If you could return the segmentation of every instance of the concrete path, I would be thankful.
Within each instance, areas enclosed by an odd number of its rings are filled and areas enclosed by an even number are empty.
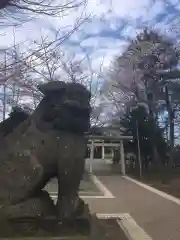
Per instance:
[[[142,227],[153,240],[180,240],[180,207],[179,205],[140,186],[135,183],[123,178],[123,177],[116,175],[111,176],[97,176],[98,178],[108,189],[115,197],[111,199],[88,199],[84,200],[89,204],[89,206],[92,212],[97,213],[129,213],[134,219],[140,227]]]

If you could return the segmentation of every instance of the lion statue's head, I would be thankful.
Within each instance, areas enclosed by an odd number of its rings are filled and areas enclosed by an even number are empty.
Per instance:
[[[89,91],[82,85],[78,83],[67,83],[59,81],[54,82],[50,82],[46,84],[42,84],[38,86],[38,89],[45,95],[39,106],[40,116],[40,120],[43,122],[41,123],[46,125],[47,128],[50,128],[56,130],[61,130],[71,132],[78,134],[83,134],[89,130],[90,124],[90,99],[91,95]]]

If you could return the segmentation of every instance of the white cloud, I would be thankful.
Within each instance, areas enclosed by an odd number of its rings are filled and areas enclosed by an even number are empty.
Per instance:
[[[36,39],[40,39],[40,31],[50,39],[55,37],[56,30],[61,29],[59,33],[60,36],[64,34],[67,30],[72,29],[78,17],[83,13],[83,16],[91,15],[88,21],[71,37],[71,41],[67,42],[64,46],[64,50],[76,52],[80,56],[83,54],[82,49],[91,54],[93,64],[98,67],[98,63],[101,63],[101,59],[104,58],[104,63],[106,67],[114,56],[121,53],[126,45],[123,37],[134,38],[143,25],[161,29],[163,31],[172,25],[173,21],[178,18],[177,13],[168,13],[167,10],[168,9],[163,0],[140,0],[136,1],[132,0],[128,0],[124,1],[120,0],[89,0],[85,10],[84,6],[75,11],[69,11],[66,17],[60,18],[54,18],[42,16],[17,28],[16,29],[16,42],[19,42],[29,40],[24,46],[29,47],[30,42]],[[3,28],[0,32],[6,33],[1,39],[0,46],[9,46],[13,44],[12,28]],[[162,22],[158,23],[156,17],[159,13],[164,13],[167,15]],[[179,0],[170,0],[174,7],[178,10],[180,5]],[[176,27],[179,26],[176,22]],[[179,29],[176,30],[178,33]],[[175,26],[173,30],[174,32]]]
[[[123,17],[130,17],[134,19],[138,18],[142,14],[146,11],[147,11],[150,1],[146,0],[142,0],[134,1],[133,0],[119,1],[112,0],[112,10],[115,14],[119,16],[119,15]]]

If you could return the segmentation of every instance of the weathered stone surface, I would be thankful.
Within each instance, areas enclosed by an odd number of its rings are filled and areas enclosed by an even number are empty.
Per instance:
[[[0,124],[0,138],[2,142],[2,138],[5,137],[14,130],[17,126],[28,118],[29,114],[22,109],[18,107],[14,107],[12,110],[12,111],[9,115],[9,117],[2,122]]]
[[[50,92],[55,90],[56,91],[60,92],[61,90],[66,88],[67,84],[65,82],[59,81],[58,82],[54,81],[53,82],[49,82],[46,84],[42,84],[38,85],[38,89],[45,95],[46,95]]]
[[[31,196],[32,192],[41,180],[43,176],[43,169],[42,167],[34,156],[24,152],[25,153],[19,153],[17,152],[13,154],[9,153],[9,159],[1,159],[0,166],[0,205],[15,204]]]
[[[38,196],[35,196],[19,203],[20,204],[6,206],[0,208],[0,219],[4,219],[2,220],[9,219],[20,219],[37,218],[41,218],[53,216],[53,217],[57,216],[57,210],[52,200],[49,195],[46,191],[41,191],[36,195]]]
[[[11,212],[9,214],[9,218],[1,219],[0,220],[0,226],[1,224],[0,233],[0,238],[5,237],[30,237],[28,236],[35,237],[61,237],[84,236],[89,237],[91,234],[91,229],[92,221],[91,216],[88,210],[88,207],[86,206],[84,213],[81,217],[71,220],[62,221],[58,219],[55,215],[53,217],[54,209],[52,205],[48,198],[45,206],[44,201],[33,199],[28,202],[29,203],[24,203],[22,210],[28,211],[32,210],[34,214],[30,213],[24,214],[19,215],[19,218],[12,216]],[[32,209],[31,203],[38,205],[38,209],[35,210],[41,211],[42,215],[37,217],[36,211]],[[50,210],[52,211],[47,210],[47,205]],[[17,207],[18,213],[20,208]],[[41,202],[43,205],[42,207],[40,204]],[[15,212],[14,209],[10,211]],[[14,214],[17,215],[17,213]]]
[[[37,122],[39,129],[43,129],[48,128],[56,130],[62,130],[70,133],[81,134],[81,136],[89,129],[90,125],[89,117],[90,111],[90,107],[89,102],[90,98],[90,94],[85,87],[77,83],[67,83],[65,88],[61,86],[60,82],[49,82],[46,89],[39,88],[46,93],[44,98],[41,103],[41,110],[38,111],[42,111],[41,120]],[[43,112],[43,108],[47,110]],[[64,82],[62,85],[64,86]]]
[[[19,204],[23,201],[27,201],[29,197],[33,199],[36,195],[46,184],[52,177],[58,177],[58,195],[57,210],[60,219],[70,219],[76,215],[76,210],[79,205],[79,200],[77,195],[80,182],[83,176],[84,166],[84,160],[86,149],[86,141],[84,137],[84,132],[87,132],[89,127],[90,109],[89,101],[90,99],[90,93],[81,84],[65,84],[66,87],[56,87],[60,83],[53,83],[53,85],[48,83],[48,87],[42,90],[45,95],[36,110],[22,123],[18,125],[12,133],[7,135],[0,147],[0,205]]]
[[[9,224],[9,233],[11,232],[11,234],[5,234],[4,228],[0,230],[0,238],[6,237],[10,240],[16,237],[20,238],[27,237],[32,240],[43,240],[47,238],[48,240],[52,240],[56,239],[61,240],[128,240],[128,238],[125,234],[124,230],[119,226],[116,219],[99,219],[93,215],[90,222],[84,220],[75,219],[74,224],[70,223],[59,224],[58,219],[47,219],[43,221],[38,223],[39,228],[33,224],[29,230],[25,223],[20,225],[14,223],[14,229],[12,224]],[[4,222],[0,222],[1,226],[5,227],[4,226]]]

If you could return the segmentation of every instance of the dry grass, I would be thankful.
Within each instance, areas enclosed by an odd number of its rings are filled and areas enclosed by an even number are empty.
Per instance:
[[[162,174],[154,173],[150,173],[143,175],[143,179],[142,177],[141,181],[159,190],[163,191],[176,197],[180,198],[180,170],[175,170],[171,173],[165,172]]]

